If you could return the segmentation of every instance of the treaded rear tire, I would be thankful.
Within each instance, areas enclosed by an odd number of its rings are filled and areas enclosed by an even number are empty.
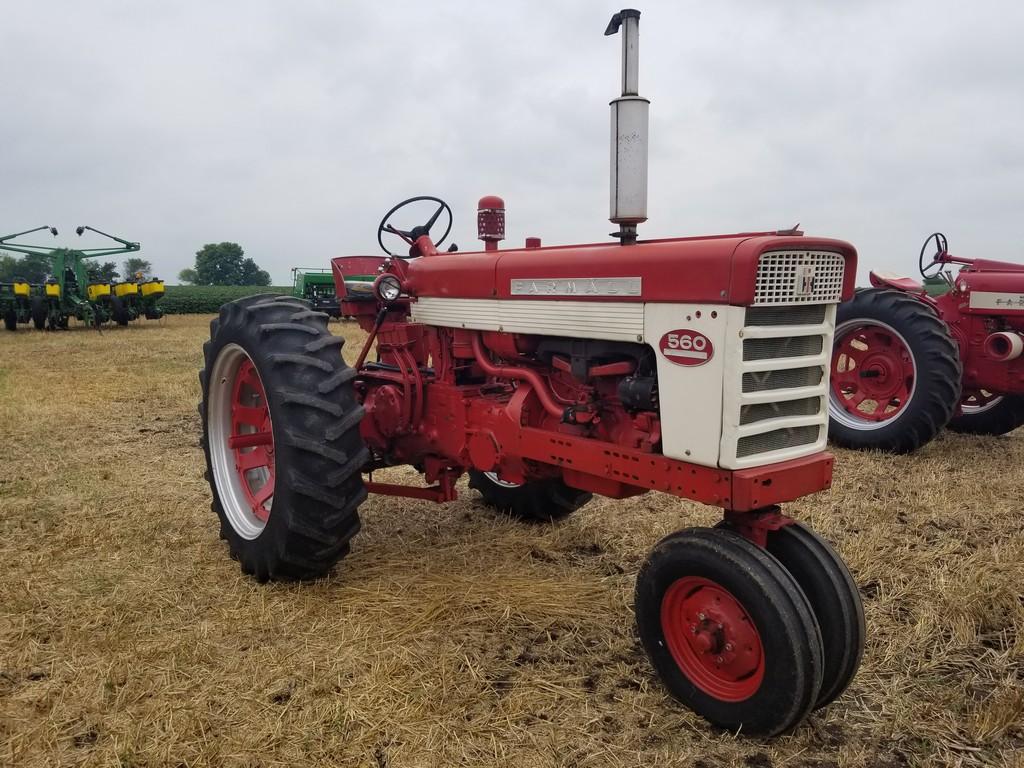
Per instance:
[[[979,435],[1002,435],[1012,431],[1024,424],[1024,397],[1017,395],[1004,395],[999,402],[986,409],[976,413],[965,413],[952,419],[948,426],[951,430],[961,433]]]
[[[485,504],[504,514],[508,514],[526,521],[549,523],[563,519],[592,500],[592,494],[572,488],[556,478],[529,481],[519,486],[508,487],[497,484],[483,472],[476,470],[469,470],[469,487],[479,492]]]
[[[865,289],[857,292],[852,300],[839,305],[836,322],[837,330],[833,355],[833,367],[840,340],[840,326],[863,318],[868,325],[873,321],[884,323],[897,331],[907,343],[915,364],[915,386],[910,400],[898,414],[878,428],[854,427],[837,420],[836,413],[840,406],[833,402],[834,395],[830,390],[829,405],[829,437],[836,445],[856,449],[874,449],[899,454],[912,452],[931,441],[950,420],[960,399],[962,368],[957,347],[945,323],[922,301],[895,290],[885,289]]]
[[[212,508],[220,520],[221,535],[244,571],[262,582],[271,579],[309,579],[323,576],[349,551],[350,541],[360,528],[357,509],[367,495],[360,472],[369,455],[358,430],[364,409],[356,400],[352,383],[356,372],[344,363],[340,353],[344,340],[329,333],[324,314],[309,310],[308,303],[266,293],[225,304],[211,324],[211,340],[204,344],[204,368],[199,375],[203,396],[199,409],[203,427],[202,441],[213,498]],[[271,417],[276,473],[272,507],[263,529],[252,539],[237,533],[223,507],[211,458],[208,405],[213,384],[209,379],[216,360],[228,344],[241,348],[253,363],[264,388]]]

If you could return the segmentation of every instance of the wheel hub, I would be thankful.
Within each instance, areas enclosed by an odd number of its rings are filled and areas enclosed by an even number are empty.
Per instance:
[[[859,322],[845,331],[837,328],[831,375],[832,400],[840,411],[834,415],[854,426],[879,426],[899,416],[907,406],[914,391],[916,369],[913,357],[903,337],[886,324]]]
[[[764,651],[758,632],[742,605],[728,590],[710,580],[698,577],[683,577],[670,586],[662,600],[661,621],[667,645],[677,665],[698,688],[722,701],[741,701],[752,696],[758,689],[764,676]]]

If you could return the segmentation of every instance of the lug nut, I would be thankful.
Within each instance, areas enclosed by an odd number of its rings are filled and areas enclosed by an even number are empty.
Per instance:
[[[730,643],[726,643],[724,647],[725,651],[732,651],[734,646]]]
[[[704,613],[700,613],[699,612],[698,617],[701,621],[704,621],[706,619],[706,615]]]

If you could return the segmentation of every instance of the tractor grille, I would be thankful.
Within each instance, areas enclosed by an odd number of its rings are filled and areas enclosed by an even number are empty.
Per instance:
[[[745,339],[744,344],[743,357],[745,361],[806,356],[821,354],[823,347],[824,336],[818,335],[775,338],[763,338]]]
[[[737,445],[737,457],[741,458],[756,454],[791,448],[816,442],[821,429],[821,425],[808,425],[792,428],[775,430],[740,438]]]
[[[820,303],[812,305],[750,307],[744,310],[740,343],[733,352],[737,374],[726,382],[726,402],[731,402],[723,430],[722,467],[739,468],[782,461],[807,455],[823,448],[826,433],[828,369],[836,309],[834,304]]]
[[[842,290],[845,262],[841,254],[824,251],[774,251],[761,254],[756,279],[754,305],[823,304],[839,301]]]
[[[826,305],[811,305],[780,307],[752,307],[747,309],[745,325],[750,326],[806,325],[822,323],[825,319]]]
[[[809,416],[818,414],[822,409],[821,397],[810,397],[795,400],[744,405],[740,410],[740,424],[745,425],[768,419],[792,416]]]
[[[821,366],[809,367],[771,371],[750,372],[743,375],[743,393],[759,392],[769,390],[790,389],[799,387],[814,386],[820,383],[825,373]]]

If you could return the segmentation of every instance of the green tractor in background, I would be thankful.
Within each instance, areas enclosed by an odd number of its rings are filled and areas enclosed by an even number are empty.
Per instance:
[[[314,310],[325,312],[332,317],[341,318],[340,302],[338,298],[332,273],[329,269],[301,268],[292,268],[293,282],[293,296],[304,299],[310,302]]]
[[[37,329],[66,329],[71,316],[86,324],[97,327],[111,320],[123,325],[141,316],[157,320],[163,313],[156,303],[164,293],[164,283],[158,279],[118,282],[94,281],[89,279],[86,259],[136,252],[142,249],[140,245],[86,226],[77,227],[76,232],[80,237],[85,231],[91,231],[115,241],[121,245],[87,249],[50,248],[46,246],[12,243],[17,238],[47,229],[53,236],[59,235],[55,227],[44,226],[0,237],[0,249],[31,255],[48,255],[50,262],[50,277],[42,285],[30,285],[22,281],[0,284],[0,310],[8,330],[15,330],[18,323],[32,322]]]

